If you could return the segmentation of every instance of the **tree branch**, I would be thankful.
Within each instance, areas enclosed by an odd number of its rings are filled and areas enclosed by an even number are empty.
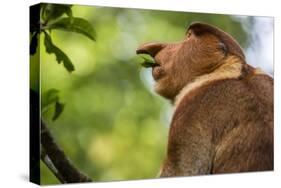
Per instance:
[[[55,175],[61,182],[62,183],[72,183],[87,182],[91,182],[92,180],[87,176],[81,172],[76,168],[71,163],[63,151],[57,144],[54,139],[49,130],[46,126],[42,120],[41,123],[41,144],[43,148],[44,149],[40,152],[44,152],[46,153],[41,156],[45,155],[43,162],[48,166]]]
[[[46,153],[42,145],[41,147],[41,159],[44,163],[49,169],[57,178],[61,183],[65,183],[65,182],[62,176],[58,171],[49,157]]]

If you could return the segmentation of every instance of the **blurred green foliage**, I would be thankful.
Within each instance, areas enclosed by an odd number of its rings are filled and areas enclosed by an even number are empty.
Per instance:
[[[65,104],[64,111],[56,121],[52,121],[53,113],[52,109],[43,112],[43,118],[47,123],[58,143],[64,150],[76,167],[87,174],[95,181],[106,181],[151,178],[155,178],[165,157],[169,122],[171,115],[169,102],[156,95],[152,90],[150,70],[140,68],[141,58],[136,56],[135,51],[139,44],[149,41],[178,41],[183,39],[186,28],[191,22],[201,21],[218,26],[235,37],[243,47],[247,47],[248,36],[244,30],[240,21],[229,15],[220,15],[149,10],[112,8],[73,5],[71,15],[83,18],[92,24],[96,31],[96,43],[74,33],[69,33],[59,30],[50,33],[53,42],[59,46],[70,58],[76,69],[70,73],[60,65],[55,63],[56,57],[47,53],[44,45],[44,37],[40,34],[41,78],[41,94],[53,88],[60,91],[60,100]],[[41,176],[42,184],[50,184],[59,183],[43,163],[41,163]],[[251,17],[243,17],[243,21],[251,23]]]

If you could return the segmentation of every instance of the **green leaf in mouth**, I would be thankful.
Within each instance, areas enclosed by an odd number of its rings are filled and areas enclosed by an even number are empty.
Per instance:
[[[143,63],[142,61],[141,66],[145,68],[149,68],[154,67],[159,65],[157,64],[156,64],[153,58],[149,56],[145,57],[146,56],[141,56],[142,60],[143,58]]]

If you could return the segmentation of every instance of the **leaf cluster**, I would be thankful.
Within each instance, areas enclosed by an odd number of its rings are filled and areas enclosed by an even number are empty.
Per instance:
[[[51,35],[51,31],[56,30],[62,30],[68,32],[73,32],[84,35],[91,40],[95,42],[96,36],[95,30],[93,27],[87,20],[78,17],[74,17],[72,13],[72,5],[53,4],[48,4],[44,3],[31,8],[30,15],[30,55],[36,54],[38,47],[41,32],[44,34],[44,42],[45,48],[47,53],[51,55],[55,55],[57,63],[60,64],[62,63],[65,69],[69,72],[76,70],[71,60],[66,53],[63,52],[53,41]],[[45,111],[53,107],[54,107],[55,111],[52,120],[56,120],[60,115],[64,108],[65,104],[61,103],[59,96],[59,91],[55,89],[51,89],[42,94],[42,110]]]
[[[64,66],[67,71],[71,72],[75,70],[75,68],[72,62],[68,56],[57,46],[53,42],[50,33],[53,30],[61,30],[69,32],[75,32],[83,35],[90,39],[90,40],[95,41],[96,37],[95,29],[93,27],[87,20],[78,17],[74,17],[71,9],[72,5],[50,4],[43,4],[37,9],[32,9],[30,16],[30,32],[31,36],[30,45],[30,54],[33,55],[36,53],[39,39],[38,35],[43,32],[45,36],[44,43],[46,48],[46,52],[50,54],[54,54],[59,65],[62,61]],[[40,18],[37,16],[40,15]]]

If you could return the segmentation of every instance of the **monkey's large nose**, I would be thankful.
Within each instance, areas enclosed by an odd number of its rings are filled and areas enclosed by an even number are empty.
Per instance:
[[[140,45],[136,51],[137,54],[148,54],[153,57],[162,49],[166,46],[166,44],[160,43],[144,43],[146,44],[142,44],[141,47]]]

